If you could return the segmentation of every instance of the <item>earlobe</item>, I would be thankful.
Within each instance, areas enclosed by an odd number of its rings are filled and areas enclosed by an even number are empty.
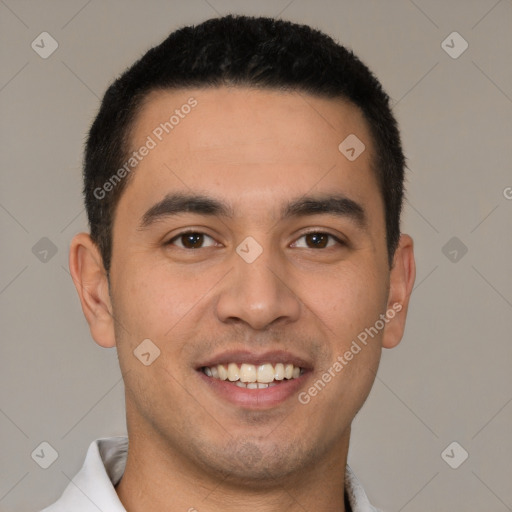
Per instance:
[[[79,233],[73,239],[70,246],[69,259],[69,266],[71,275],[80,299],[83,312],[89,325],[92,337],[102,347],[115,347],[114,324],[112,314],[112,307],[109,292],[108,281],[99,250],[88,233]]]
[[[387,308],[388,312],[392,311],[395,313],[392,318],[386,326],[383,336],[382,345],[385,348],[393,348],[399,344],[403,336],[409,302],[415,280],[416,274],[413,246],[413,239],[408,235],[402,234],[400,238],[399,244],[395,252],[390,277],[390,285]]]

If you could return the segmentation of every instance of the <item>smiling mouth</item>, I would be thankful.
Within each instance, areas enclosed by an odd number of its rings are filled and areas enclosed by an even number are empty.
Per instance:
[[[215,379],[228,382],[240,387],[248,389],[262,389],[278,385],[284,381],[296,379],[303,375],[305,370],[290,363],[286,364],[278,363],[274,365],[268,363],[257,365],[243,363],[239,365],[235,363],[230,363],[211,366],[204,366],[199,369],[209,377]]]

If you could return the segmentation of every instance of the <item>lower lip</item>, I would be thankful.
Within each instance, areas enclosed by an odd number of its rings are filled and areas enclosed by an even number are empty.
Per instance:
[[[231,382],[209,377],[200,370],[196,371],[202,380],[219,396],[235,405],[246,408],[255,409],[266,409],[278,406],[297,393],[304,384],[310,373],[307,371],[297,378],[282,381],[274,386],[260,389],[249,389],[240,387]]]

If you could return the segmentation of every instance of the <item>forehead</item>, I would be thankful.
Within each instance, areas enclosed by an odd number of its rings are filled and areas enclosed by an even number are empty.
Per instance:
[[[373,197],[375,203],[381,201],[376,179],[371,167],[373,148],[368,127],[360,110],[355,106],[339,99],[325,99],[298,92],[287,92],[231,87],[164,91],[151,92],[146,98],[133,125],[131,141],[133,151],[145,145],[153,147],[137,165],[135,173],[124,195],[138,195],[147,205],[176,190],[187,192],[193,190],[226,199],[242,208],[250,205],[253,213],[267,209],[270,203],[279,205],[279,198],[285,195],[290,197],[312,192],[326,193],[335,188],[356,200]],[[344,139],[355,136],[364,144],[365,150],[351,162],[339,148]]]

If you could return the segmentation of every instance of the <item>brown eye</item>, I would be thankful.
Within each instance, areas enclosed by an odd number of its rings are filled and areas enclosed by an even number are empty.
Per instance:
[[[337,244],[340,245],[344,245],[343,242],[336,237],[328,233],[320,232],[311,232],[303,235],[291,246],[312,249],[324,249],[332,246]],[[299,244],[298,240],[305,239],[305,244]]]
[[[309,234],[305,235],[307,245],[308,244],[312,244],[312,247],[317,248],[325,248],[327,245],[329,237],[330,236],[322,233],[311,233],[313,234]]]
[[[207,238],[215,243],[212,237],[200,232],[186,232],[179,234],[170,240],[169,239],[168,245],[175,245],[181,248],[186,249],[198,249],[202,248]]]

